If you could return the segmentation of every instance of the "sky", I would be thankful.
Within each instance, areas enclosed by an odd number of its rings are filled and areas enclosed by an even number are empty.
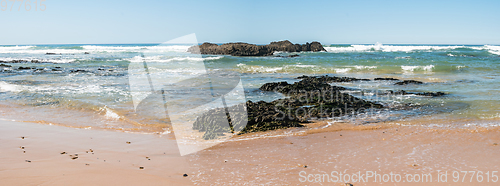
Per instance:
[[[0,9],[1,22],[0,27],[0,45],[45,44],[100,44],[123,43],[160,43],[195,32],[199,42],[212,42],[216,43],[233,42],[244,42],[262,44],[285,39],[297,43],[319,41],[324,44],[373,44],[377,42],[385,44],[500,44],[500,10],[500,1],[490,0],[463,1],[459,0],[452,1],[444,0],[392,1],[388,0],[370,1],[353,0],[349,1],[256,1],[191,1],[187,0],[181,1],[137,0],[133,1],[119,0],[82,0],[74,1],[52,0],[38,1],[35,12],[35,1],[31,0],[31,9],[23,2],[18,12],[21,2],[17,1],[11,12],[12,1],[2,1]],[[40,3],[45,4],[45,11],[40,11],[43,7]]]

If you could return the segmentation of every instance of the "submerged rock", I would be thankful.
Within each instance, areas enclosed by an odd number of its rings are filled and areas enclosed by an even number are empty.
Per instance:
[[[320,43],[318,42],[307,43],[302,45],[298,44],[294,44],[287,40],[283,41],[273,42],[267,45],[258,45],[239,42],[237,43],[228,43],[220,45],[209,43],[203,43],[202,45],[190,47],[187,52],[205,54],[220,55],[243,56],[271,56],[274,52],[278,51],[287,52],[292,52],[311,51],[313,52],[326,51]]]
[[[0,64],[0,67],[11,67],[13,66],[2,64]]]
[[[447,95],[446,93],[440,92],[407,92],[403,90],[399,90],[401,91],[387,91],[391,94],[398,95],[416,95],[420,96],[437,97]]]
[[[22,67],[18,67],[18,70],[29,70],[33,68],[31,67],[24,67],[20,66]]]
[[[375,78],[374,80],[378,81],[382,80],[389,81],[399,81],[399,79],[391,78]]]

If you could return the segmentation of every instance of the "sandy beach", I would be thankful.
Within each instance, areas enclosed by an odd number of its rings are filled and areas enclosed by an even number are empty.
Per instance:
[[[357,185],[469,185],[474,184],[497,185],[491,173],[498,170],[500,163],[496,155],[500,153],[500,128],[459,128],[453,129],[428,126],[412,126],[410,122],[397,122],[366,126],[354,126],[336,124],[323,130],[310,130],[305,133],[256,139],[251,139],[244,135],[194,154],[181,157],[174,140],[156,135],[77,129],[23,122],[1,121],[0,128],[2,145],[0,178],[5,185],[83,185],[98,185],[116,184],[125,185],[261,185],[343,185],[347,182]],[[371,172],[382,175],[387,174],[402,175],[400,182],[377,180],[373,177],[363,181],[359,181],[334,179],[333,175]],[[485,178],[479,183],[476,176],[460,174],[458,179],[453,177],[453,171],[474,171],[489,172],[489,182]],[[419,183],[412,179],[413,183],[409,183],[404,175],[419,175]],[[446,182],[438,182],[438,176],[444,172],[448,174]],[[293,129],[287,129],[273,132],[286,134]],[[424,181],[424,176],[431,174],[431,179]],[[316,180],[316,175],[321,175],[322,179]],[[325,173],[331,177],[324,179]]]

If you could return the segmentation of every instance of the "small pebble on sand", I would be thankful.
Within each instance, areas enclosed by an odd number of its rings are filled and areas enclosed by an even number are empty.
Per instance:
[[[140,170],[141,168],[141,170],[145,168],[143,167],[139,167]]]
[[[131,144],[131,142],[126,142],[127,144]]]
[[[188,177],[188,174],[183,174],[183,177]]]

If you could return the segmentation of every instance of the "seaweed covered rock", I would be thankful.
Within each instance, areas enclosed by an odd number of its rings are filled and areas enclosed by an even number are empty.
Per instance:
[[[399,81],[399,79],[393,78],[376,78],[373,80],[378,81]]]
[[[331,86],[324,79],[314,78],[306,78],[292,84],[286,82],[268,83],[259,88],[264,91],[277,91],[288,95],[289,97],[269,102],[260,101],[255,103],[250,101],[246,102],[246,115],[242,111],[242,105],[230,106],[227,111],[223,108],[213,109],[205,113],[201,116],[197,118],[193,125],[193,129],[205,133],[203,139],[214,139],[227,133],[236,133],[241,134],[253,132],[279,129],[293,127],[302,127],[301,123],[306,123],[314,119],[337,117],[348,115],[353,115],[364,112],[368,109],[378,108],[382,108],[382,105],[368,101],[363,100],[342,92],[345,88],[341,87]],[[227,114],[236,112],[242,114]]]
[[[401,85],[416,84],[423,84],[423,82],[414,80],[403,80],[405,81],[395,83],[395,85]]]
[[[283,41],[273,42],[267,45],[258,45],[239,42],[235,43],[227,43],[220,45],[209,43],[204,43],[201,45],[190,47],[187,52],[204,54],[221,55],[244,56],[269,56],[273,55],[275,51],[292,52],[311,51],[313,52],[326,51],[320,43],[318,42],[307,43],[302,45],[298,44],[294,44],[287,40]]]
[[[400,95],[416,95],[421,96],[434,97],[438,97],[443,96],[448,94],[441,92],[407,92],[403,90],[399,90],[401,91],[387,91],[391,94]]]
[[[368,79],[361,79],[348,77],[344,77],[328,76],[329,75],[321,76],[306,76],[304,75],[297,78],[298,79],[306,80],[310,81],[328,83],[341,82],[345,82],[362,81],[371,81]]]

